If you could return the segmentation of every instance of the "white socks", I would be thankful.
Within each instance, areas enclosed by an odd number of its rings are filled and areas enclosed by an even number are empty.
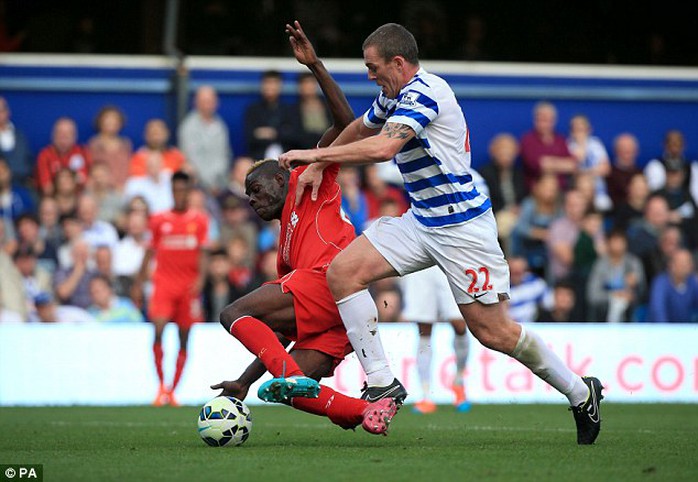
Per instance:
[[[462,335],[454,334],[454,350],[456,361],[456,380],[461,380],[464,372],[469,354],[469,338],[467,332]]]
[[[521,334],[516,346],[510,355],[527,367],[535,374],[567,397],[571,406],[577,406],[588,398],[588,388],[580,377],[570,370],[563,362],[543,341],[535,332],[527,331],[525,327],[521,324]]]
[[[391,384],[395,378],[390,369],[388,361],[385,355],[378,330],[378,313],[375,303],[367,290],[362,290],[336,302],[343,322],[347,331],[347,335],[367,376],[367,382],[369,386],[386,386]]]
[[[419,336],[418,349],[416,359],[417,368],[422,387],[423,399],[430,399],[431,379],[431,367],[432,357],[431,336]]]

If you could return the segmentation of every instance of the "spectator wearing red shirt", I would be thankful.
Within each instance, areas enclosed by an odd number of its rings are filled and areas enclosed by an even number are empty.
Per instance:
[[[36,179],[39,190],[43,195],[53,195],[53,178],[59,170],[66,168],[75,172],[78,185],[82,187],[86,183],[91,162],[91,158],[87,149],[77,143],[78,134],[76,124],[71,118],[61,117],[54,124],[52,135],[52,144],[45,147],[38,155],[36,169]]]
[[[535,105],[533,112],[533,129],[522,136],[520,146],[520,155],[523,162],[524,178],[529,193],[537,180],[544,174],[548,173],[557,175],[560,188],[565,189],[568,185],[568,176],[577,172],[578,162],[569,151],[565,136],[555,131],[557,120],[557,110],[554,105],[548,102],[540,102]]]

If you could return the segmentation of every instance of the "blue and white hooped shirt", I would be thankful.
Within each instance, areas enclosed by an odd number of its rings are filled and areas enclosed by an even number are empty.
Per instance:
[[[413,78],[402,88],[396,99],[391,99],[380,93],[369,110],[363,115],[363,122],[368,128],[379,129],[387,122],[403,124],[413,129],[417,136],[406,143],[396,156],[395,160],[404,180],[404,186],[410,197],[412,209],[416,219],[426,227],[437,227],[450,226],[465,223],[479,216],[491,208],[490,199],[475,188],[470,170],[471,160],[468,130],[464,115],[451,88],[443,79],[420,68]]]

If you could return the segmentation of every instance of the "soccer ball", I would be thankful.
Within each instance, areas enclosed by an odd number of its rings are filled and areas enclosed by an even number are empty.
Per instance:
[[[216,447],[229,447],[241,445],[248,439],[252,425],[251,412],[243,401],[233,397],[219,396],[206,403],[202,408],[198,417],[198,432],[201,437],[208,445]]]

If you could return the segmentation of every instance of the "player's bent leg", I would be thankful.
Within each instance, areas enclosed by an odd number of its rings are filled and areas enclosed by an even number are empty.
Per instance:
[[[506,303],[502,302],[489,305],[474,302],[467,305],[459,305],[462,313],[467,322],[471,332],[484,346],[504,353],[519,361],[536,375],[568,398],[577,424],[579,444],[592,444],[599,433],[601,420],[599,410],[601,395],[601,385],[596,378],[583,379],[568,368],[564,363],[544,342],[536,333],[512,321],[506,313]]]
[[[274,331],[287,335],[295,335],[295,314],[292,294],[282,292],[278,284],[263,285],[232,303],[224,308],[220,315],[220,322],[228,333],[236,319],[246,316],[250,316],[259,319]]]
[[[368,390],[364,393],[373,401],[392,395],[397,388],[393,386],[396,381],[400,388],[399,395],[403,401],[407,393],[391,372],[378,331],[378,315],[376,305],[368,291],[369,282],[398,274],[395,270],[364,235],[356,239],[332,261],[327,273],[328,285],[337,303],[338,310],[347,331],[347,335],[367,376]]]
[[[294,360],[277,338],[275,331],[291,335],[295,330],[295,317],[292,293],[282,293],[279,285],[272,284],[263,286],[227,306],[220,315],[221,324],[253,354],[259,358],[274,378],[262,384],[257,395],[265,401],[283,403],[296,396],[316,397],[319,389],[317,382],[305,376]]]

